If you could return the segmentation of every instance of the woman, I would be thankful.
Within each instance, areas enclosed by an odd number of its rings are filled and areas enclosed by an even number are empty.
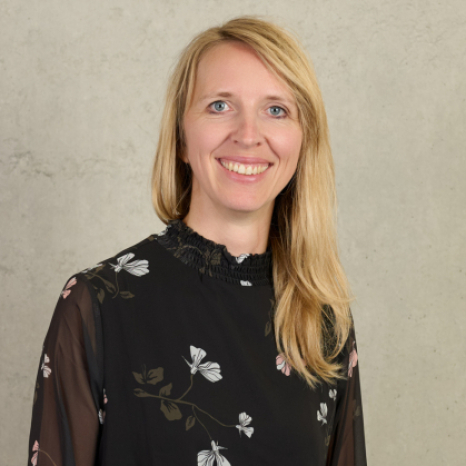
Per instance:
[[[184,51],[170,81],[153,174],[153,201],[157,214],[167,225],[167,229],[70,278],[61,294],[45,341],[37,381],[30,440],[30,460],[33,465],[208,465],[366,465],[356,346],[350,312],[348,286],[338,258],[334,228],[334,178],[325,111],[315,75],[302,49],[286,32],[272,24],[252,18],[239,18],[199,34]]]

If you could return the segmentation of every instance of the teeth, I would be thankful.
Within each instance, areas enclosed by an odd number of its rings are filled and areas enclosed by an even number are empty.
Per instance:
[[[227,162],[221,159],[220,158],[220,163],[226,168],[231,171],[237,172],[237,173],[245,175],[256,175],[264,172],[269,166],[269,164],[263,165],[244,165],[239,163]]]

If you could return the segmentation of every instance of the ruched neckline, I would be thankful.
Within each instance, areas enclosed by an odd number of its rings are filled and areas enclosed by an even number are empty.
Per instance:
[[[272,253],[270,247],[262,254],[242,254],[238,256],[232,256],[225,245],[219,244],[202,236],[179,219],[170,220],[165,230],[156,235],[156,241],[184,263],[196,269],[202,274],[225,281],[245,286],[264,285],[272,285]]]

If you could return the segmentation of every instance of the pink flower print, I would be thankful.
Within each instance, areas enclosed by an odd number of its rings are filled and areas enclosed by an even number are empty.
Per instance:
[[[353,349],[351,352],[349,356],[348,375],[350,377],[352,377],[353,373],[353,368],[357,366],[358,358],[357,352],[355,348],[355,342],[353,342]]]
[[[39,451],[43,454],[45,454],[49,459],[50,460],[48,464],[51,462],[53,465],[57,465],[56,464],[47,452],[42,449],[39,448],[39,442],[36,440],[34,443],[32,450],[34,453],[31,459],[31,462],[33,466],[37,466],[38,462],[38,455]],[[43,464],[42,461],[41,464]]]
[[[61,292],[61,296],[65,299],[68,297],[71,291],[70,288],[76,284],[77,282],[76,278],[74,277],[70,279],[66,285],[65,289]]]
[[[36,440],[33,446],[32,451],[35,452],[31,459],[31,462],[33,466],[36,466],[37,464],[39,448],[39,444],[37,440]]]
[[[286,361],[283,355],[284,354],[279,354],[276,358],[276,362],[277,370],[281,370],[281,372],[287,376],[289,376],[291,371],[291,367],[289,363],[287,362]]]
[[[104,424],[105,420],[105,416],[106,414],[105,410],[100,409],[98,414],[99,420],[101,424]],[[106,391],[107,390],[103,389],[103,400],[104,404],[107,404],[108,400],[106,395]]]

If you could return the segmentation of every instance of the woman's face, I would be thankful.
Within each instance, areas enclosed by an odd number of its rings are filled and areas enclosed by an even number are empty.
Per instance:
[[[298,111],[293,93],[269,71],[251,48],[242,43],[230,42],[217,45],[200,59],[192,104],[184,116],[185,150],[181,158],[192,166],[193,178],[191,208],[195,206],[198,212],[209,214],[254,213],[271,217],[275,198],[290,180],[296,170],[302,139],[302,133],[298,120]]]

